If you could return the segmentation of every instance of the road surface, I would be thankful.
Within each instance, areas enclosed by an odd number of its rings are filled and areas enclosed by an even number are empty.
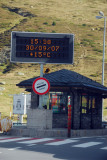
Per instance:
[[[42,138],[22,137],[4,136],[0,136],[0,160],[107,160],[107,136],[88,137],[70,138],[63,139],[51,138]]]

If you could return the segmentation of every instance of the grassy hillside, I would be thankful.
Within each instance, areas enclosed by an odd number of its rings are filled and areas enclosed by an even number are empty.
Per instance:
[[[103,33],[104,19],[98,20],[95,18],[100,10],[104,12],[105,16],[107,15],[107,0],[91,0],[59,0],[25,0],[21,1],[17,0],[13,0],[7,1],[8,0],[0,1],[0,51],[1,49],[0,58],[1,63],[0,66],[0,111],[5,115],[9,115],[10,107],[12,107],[12,95],[18,93],[24,92],[24,89],[19,89],[16,84],[25,79],[31,78],[35,76],[40,74],[40,64],[18,64],[14,65],[9,63],[9,58],[7,54],[7,50],[9,53],[9,48],[11,44],[11,31],[21,31],[38,32],[61,33],[73,33],[75,36],[74,61],[74,65],[57,65],[47,64],[46,66],[50,67],[52,71],[58,70],[63,68],[73,70],[88,77],[101,83],[102,65],[103,40]],[[107,86],[107,57],[105,57],[105,86]],[[107,117],[107,112],[105,108],[104,113],[105,117]],[[106,100],[105,102],[104,109],[107,105]],[[20,76],[19,72],[24,74],[21,75]]]

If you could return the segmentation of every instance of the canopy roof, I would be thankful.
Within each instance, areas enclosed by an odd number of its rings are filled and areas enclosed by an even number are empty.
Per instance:
[[[64,69],[54,72],[46,74],[44,74],[44,76],[50,83],[51,87],[76,87],[89,88],[93,90],[94,89],[101,92],[102,93],[106,93],[107,95],[107,87],[104,86],[99,83],[80,74],[73,71],[68,70]],[[20,82],[20,83],[16,85],[20,87],[24,87],[26,88],[30,86],[32,86],[34,80],[38,78],[39,77],[35,77],[35,78],[28,79]]]

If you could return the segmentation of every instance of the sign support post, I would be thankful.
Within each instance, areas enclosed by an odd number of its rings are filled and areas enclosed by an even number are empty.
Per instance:
[[[37,108],[42,109],[43,96],[41,95],[39,95],[39,107]],[[40,66],[40,77],[43,77],[43,62]]]

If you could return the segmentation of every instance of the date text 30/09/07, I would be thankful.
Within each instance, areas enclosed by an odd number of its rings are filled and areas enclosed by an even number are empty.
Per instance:
[[[57,59],[67,57],[68,55],[67,51],[64,50],[68,50],[68,45],[67,41],[69,40],[62,39],[58,38],[60,39],[54,39],[50,38],[44,39],[46,38],[30,38],[30,40],[27,36],[27,38],[20,39],[20,37],[17,41],[17,49],[16,56],[19,57],[24,57],[28,58],[27,57],[31,58],[35,57],[36,58],[52,58]]]

